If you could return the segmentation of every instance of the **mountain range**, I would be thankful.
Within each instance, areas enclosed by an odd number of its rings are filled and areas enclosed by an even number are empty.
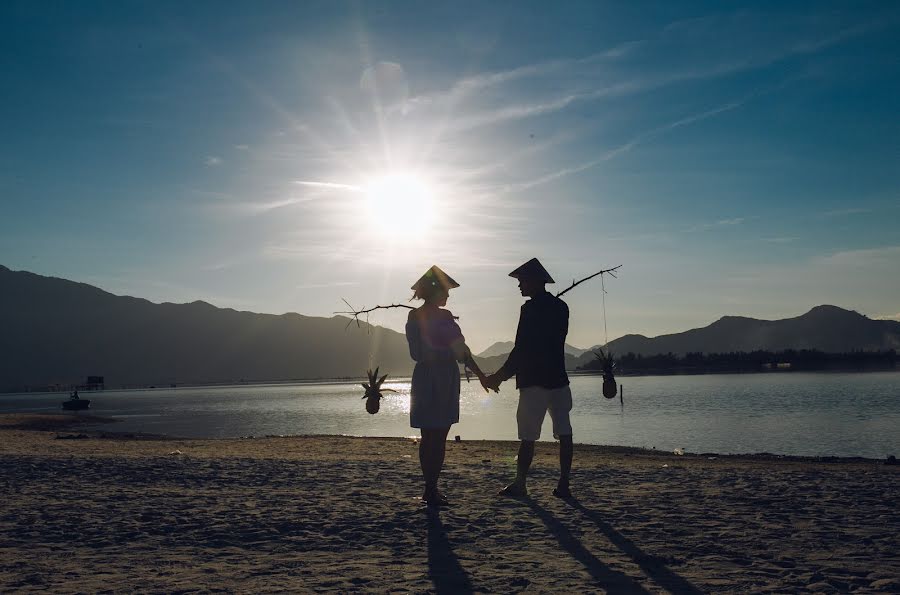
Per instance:
[[[502,341],[500,342],[496,342],[487,349],[476,355],[476,357],[485,358],[507,354],[511,351],[514,346],[514,341]],[[578,348],[566,343],[564,347],[566,353],[575,357],[579,357],[589,350]]]
[[[355,322],[343,316],[311,317],[294,313],[270,315],[216,307],[201,301],[185,304],[155,303],[135,297],[117,296],[90,285],[0,267],[0,392],[81,383],[89,375],[104,376],[107,387],[298,380],[362,376],[366,368],[378,366],[393,376],[410,375],[413,366],[404,334],[386,328]],[[900,348],[900,322],[869,319],[863,315],[833,306],[817,306],[802,316],[773,321],[727,316],[705,327],[652,338],[630,334],[608,343],[615,354],[636,353],[640,354],[800,349],[838,352]],[[497,343],[476,358],[485,370],[494,370],[503,364],[513,343]],[[567,346],[567,367],[573,370],[593,359],[593,353]]]
[[[89,285],[0,267],[0,382],[0,391],[57,385],[65,386],[83,382],[88,375],[104,376],[107,387],[234,382],[251,382],[363,376],[367,368],[378,366],[394,375],[410,375],[412,367],[404,334],[361,322],[359,326],[346,317],[309,317],[298,314],[270,315],[219,308],[201,301],[185,304],[153,303],[143,299],[114,295]]]

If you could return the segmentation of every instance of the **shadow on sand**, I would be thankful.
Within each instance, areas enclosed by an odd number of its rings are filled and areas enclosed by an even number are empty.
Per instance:
[[[530,498],[520,500],[529,506],[537,517],[541,520],[558,541],[562,548],[583,565],[596,582],[603,586],[608,594],[645,594],[650,593],[633,579],[625,574],[610,568],[590,552],[584,546],[571,532],[567,527],[549,511]]]
[[[597,527],[610,541],[614,545],[630,557],[641,569],[645,574],[659,585],[673,594],[698,595],[703,592],[688,581],[672,571],[665,564],[665,560],[659,557],[650,555],[641,550],[635,543],[617,531],[596,512],[587,508],[576,499],[567,499],[565,503],[577,510],[594,523]],[[552,518],[550,512],[542,511],[546,514]]]
[[[428,506],[427,511],[428,530],[427,534],[429,575],[434,585],[436,593],[440,594],[473,593],[474,589],[469,577],[460,564],[458,559],[452,548],[446,531],[441,521],[439,510]]]

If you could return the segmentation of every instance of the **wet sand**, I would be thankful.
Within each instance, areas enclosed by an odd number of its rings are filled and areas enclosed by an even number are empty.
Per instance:
[[[421,505],[417,445],[411,440],[328,436],[215,440],[177,440],[82,431],[68,422],[85,416],[0,415],[0,592],[74,592],[270,592],[552,592],[673,593],[900,592],[900,521],[897,514],[900,468],[869,460],[818,460],[769,456],[745,457],[670,454],[624,448],[576,446],[572,488],[577,500],[563,501],[551,496],[557,472],[556,444],[539,442],[527,499],[511,500],[494,495],[514,475],[515,442],[449,442],[443,481],[452,507],[436,510]]]

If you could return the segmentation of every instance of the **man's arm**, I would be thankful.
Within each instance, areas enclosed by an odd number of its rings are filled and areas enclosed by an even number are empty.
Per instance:
[[[507,380],[516,375],[521,364],[521,344],[524,339],[525,331],[526,308],[524,304],[520,310],[520,316],[518,324],[514,347],[508,356],[506,361],[497,372],[491,375],[491,379],[495,381],[497,387],[502,382]]]

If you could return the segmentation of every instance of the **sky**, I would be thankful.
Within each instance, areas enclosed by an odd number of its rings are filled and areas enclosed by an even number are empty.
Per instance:
[[[727,314],[773,319],[798,316],[818,304],[834,304],[876,318],[900,318],[900,4],[891,2],[293,2],[89,2],[5,1],[0,6],[0,265],[97,285],[112,293],[178,303],[200,300],[242,311],[332,316],[335,311],[409,301],[411,284],[434,263],[460,283],[448,301],[474,351],[514,337],[521,297],[509,271],[537,256],[555,278],[554,292],[598,270],[622,265],[617,278],[591,279],[564,296],[570,307],[569,343],[586,348],[631,332],[652,336],[704,326]],[[402,331],[405,310],[374,311],[368,320]]]

